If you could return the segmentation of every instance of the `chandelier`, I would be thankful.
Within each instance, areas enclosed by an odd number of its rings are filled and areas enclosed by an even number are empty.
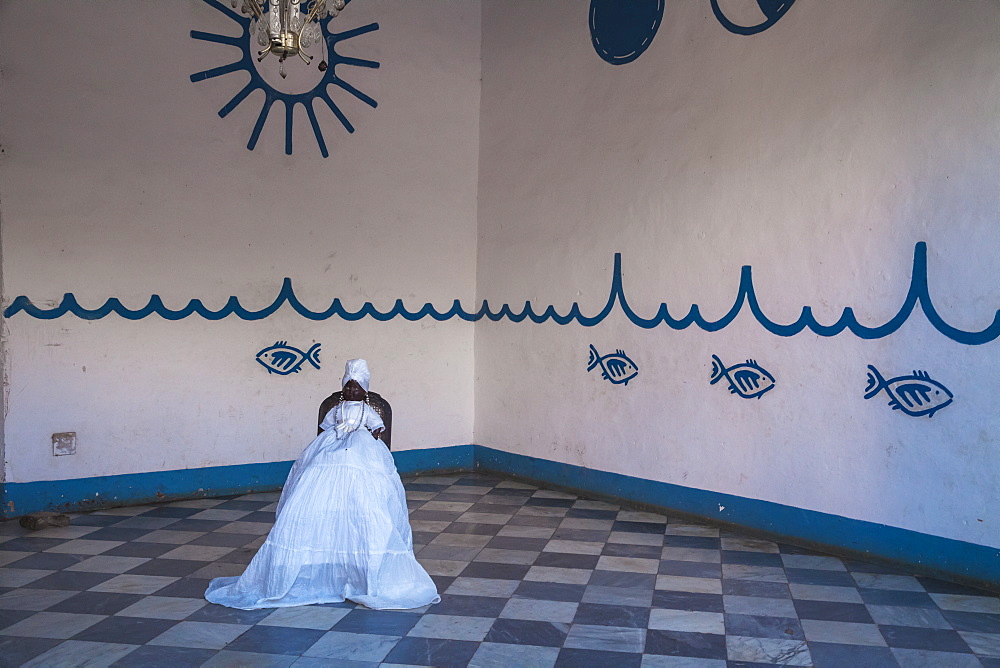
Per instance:
[[[320,72],[327,70],[325,47],[320,21],[337,15],[346,5],[346,0],[242,0],[241,13],[252,16],[251,35],[256,35],[258,44],[264,48],[258,52],[258,63],[272,53],[278,56],[279,73],[282,78],[287,77],[283,62],[290,56],[299,56],[308,66],[314,58],[304,51],[318,41],[323,51],[323,57],[318,65]],[[240,0],[231,0],[231,6],[235,9]]]

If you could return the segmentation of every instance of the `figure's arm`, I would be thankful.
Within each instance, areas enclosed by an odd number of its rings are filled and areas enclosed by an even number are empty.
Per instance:
[[[365,424],[364,426],[371,432],[374,438],[379,439],[384,431],[384,424],[381,418],[375,410],[370,408],[366,411]]]

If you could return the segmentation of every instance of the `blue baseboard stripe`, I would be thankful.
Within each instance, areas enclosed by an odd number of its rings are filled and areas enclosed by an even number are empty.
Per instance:
[[[0,517],[11,518],[38,511],[84,511],[117,506],[167,501],[171,500],[278,490],[282,487],[292,465],[291,461],[275,462],[176,470],[51,481],[38,481],[23,483],[4,483],[0,489]],[[398,471],[404,474],[434,471],[474,470],[474,447],[470,445],[455,446],[393,452]]]
[[[994,590],[1000,589],[1000,549],[790,506],[591,469],[477,446],[476,451],[476,470],[495,472],[604,497],[626,500],[634,503],[740,528],[795,544],[811,546],[836,553],[893,563],[915,571],[961,581]]]
[[[481,470],[614,499],[731,526],[795,544],[822,549],[839,554],[890,562],[901,567],[994,590],[1000,590],[1000,549],[790,506],[581,467],[474,445],[454,446],[393,452],[400,474]],[[282,486],[292,462],[286,461],[51,481],[7,483],[0,486],[0,517],[11,518],[42,510],[81,511],[170,500],[277,490]]]

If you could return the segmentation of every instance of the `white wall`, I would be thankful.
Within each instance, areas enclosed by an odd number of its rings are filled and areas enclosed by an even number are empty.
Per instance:
[[[646,53],[630,64],[613,67],[596,56],[587,31],[588,2],[487,2],[483,6],[483,81],[480,152],[478,298],[519,308],[529,298],[539,312],[551,303],[563,314],[576,300],[585,314],[595,315],[607,301],[614,252],[622,252],[628,301],[639,314],[650,317],[664,300],[678,319],[696,302],[710,321],[723,317],[735,300],[742,265],[751,265],[761,308],[774,322],[789,323],[809,304],[820,323],[831,324],[850,306],[863,324],[880,325],[897,313],[907,290],[915,243],[928,243],[931,294],[941,315],[955,327],[977,332],[991,323],[1000,300],[998,237],[1000,146],[1000,7],[994,2],[941,3],[932,0],[797,2],[774,28],[750,38],[729,33],[714,19],[708,2],[668,3],[662,26]],[[640,329],[617,311],[599,326],[479,323],[476,336],[476,441],[484,445],[573,464],[795,506],[1000,547],[995,491],[1000,483],[997,342],[968,347],[948,339],[917,313],[895,334],[868,342],[846,332],[829,339],[807,332],[786,338],[770,334],[746,311],[723,331]],[[888,408],[886,394],[863,400],[868,363],[892,376],[923,368],[955,393],[955,402],[930,419],[908,417]],[[709,382],[712,353],[731,366],[751,356],[778,378],[776,388],[760,399],[744,400]],[[616,386],[585,370],[591,342],[604,354],[622,347],[641,368],[633,382]]]
[[[454,299],[474,301],[480,26],[479,3],[403,3],[374,0],[352,3],[333,24],[338,31],[378,22],[380,30],[343,43],[341,53],[381,62],[380,69],[343,68],[340,76],[379,102],[375,110],[334,88],[331,93],[358,130],[350,136],[327,110],[318,112],[331,156],[322,159],[301,106],[297,111],[293,155],[284,155],[284,109],[276,104],[254,152],[245,148],[263,99],[259,91],[224,119],[215,113],[246,84],[246,73],[235,73],[192,84],[188,75],[236,60],[236,48],[190,39],[190,30],[235,34],[235,24],[203,2],[112,2],[0,3],[0,42],[21,45],[2,51],[0,198],[2,202],[4,305],[20,294],[52,307],[69,291],[91,309],[113,296],[138,309],[155,293],[176,310],[195,297],[217,309],[233,294],[249,309],[270,305],[286,276],[304,303],[319,312],[338,296],[351,311],[370,301],[385,311],[400,297],[412,310],[429,301],[446,310]],[[393,403],[395,450],[472,443],[473,326],[463,322],[306,320],[286,307],[267,319],[207,321],[195,315],[173,323],[154,315],[134,322],[114,315],[91,322],[70,315],[43,321],[21,313],[7,319],[6,480],[20,482],[293,459],[314,434],[319,401],[339,387],[345,359],[365,356],[371,363],[373,386]],[[320,341],[322,366],[280,378],[254,362],[256,352],[279,339],[304,349]],[[52,457],[51,433],[76,430],[80,448],[75,456]],[[262,64],[277,70],[273,57]]]

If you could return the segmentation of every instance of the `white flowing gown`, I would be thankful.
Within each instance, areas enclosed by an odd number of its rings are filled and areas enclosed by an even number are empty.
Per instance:
[[[373,609],[411,609],[440,601],[434,582],[414,557],[404,489],[388,448],[368,432],[384,426],[376,412],[362,402],[342,402],[328,413],[321,425],[324,430],[303,452],[292,467],[278,503],[274,527],[242,576],[212,579],[204,596],[210,602],[242,610],[339,602],[347,599]]]

